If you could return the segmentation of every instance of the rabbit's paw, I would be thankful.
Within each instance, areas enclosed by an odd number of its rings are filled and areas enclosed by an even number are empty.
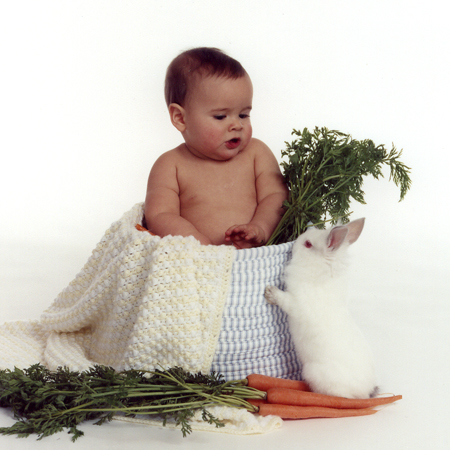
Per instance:
[[[268,303],[275,305],[277,304],[277,295],[279,291],[279,290],[277,287],[273,286],[267,286],[265,289],[264,295]]]

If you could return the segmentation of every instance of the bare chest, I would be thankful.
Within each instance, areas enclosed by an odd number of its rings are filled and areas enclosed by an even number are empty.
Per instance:
[[[232,202],[236,204],[242,201],[247,202],[250,198],[253,202],[256,197],[255,176],[254,167],[252,163],[245,159],[240,159],[222,162],[211,162],[207,161],[202,164],[187,164],[180,168],[178,172],[178,181],[180,192],[180,201],[186,205],[201,202],[205,204],[212,202],[216,204]]]

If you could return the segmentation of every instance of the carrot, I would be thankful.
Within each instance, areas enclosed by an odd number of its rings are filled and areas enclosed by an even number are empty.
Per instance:
[[[285,388],[304,391],[310,391],[308,384],[303,381],[295,380],[291,380],[274,377],[258,374],[252,374],[247,376],[247,380],[248,386],[263,391],[267,392],[270,388]]]
[[[353,399],[327,395],[311,392],[307,392],[290,389],[280,388],[268,389],[267,395],[268,403],[303,406],[317,406],[333,408],[345,408],[356,409],[372,407],[392,403],[402,398],[401,394],[389,397],[384,397],[361,399]]]
[[[149,233],[154,236],[156,236],[156,235],[141,225],[140,224],[136,224],[135,227],[138,231],[145,231]]]
[[[263,399],[246,399],[247,402],[254,406],[258,407],[264,404],[266,404],[268,403],[267,400]]]
[[[369,415],[377,412],[378,411],[370,408],[350,409],[343,409],[314,406],[299,406],[267,403],[259,406],[259,416],[275,415],[280,417],[283,419],[296,419],[319,418],[334,418]]]

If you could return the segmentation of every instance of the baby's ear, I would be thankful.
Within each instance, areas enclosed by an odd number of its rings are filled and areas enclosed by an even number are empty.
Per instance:
[[[183,107],[178,104],[172,102],[169,106],[169,113],[172,124],[181,132],[184,132],[186,128],[184,116],[185,116],[185,111]]]

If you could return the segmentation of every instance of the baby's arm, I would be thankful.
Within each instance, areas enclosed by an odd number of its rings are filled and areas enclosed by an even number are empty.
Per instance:
[[[284,182],[277,160],[271,151],[263,142],[255,140],[257,147],[255,157],[255,169],[257,200],[257,207],[254,215],[250,223],[230,227],[226,232],[226,241],[231,241],[237,248],[245,248],[264,245],[270,237],[278,224],[285,210],[282,207],[283,203],[288,197],[288,190]]]
[[[148,181],[144,212],[147,228],[153,233],[159,236],[163,237],[167,235],[193,236],[203,244],[211,244],[211,240],[201,233],[188,221],[180,216],[179,188],[176,173],[176,158],[169,152],[164,154],[156,161],[151,170]]]

